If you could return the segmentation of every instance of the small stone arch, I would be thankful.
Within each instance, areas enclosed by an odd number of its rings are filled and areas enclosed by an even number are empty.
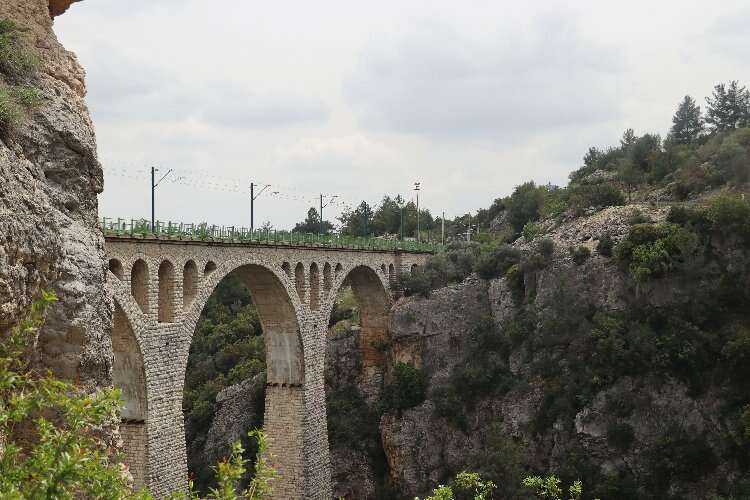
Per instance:
[[[305,275],[304,266],[300,261],[295,268],[295,280],[296,290],[299,297],[300,301],[304,303],[305,291]]]
[[[309,275],[309,286],[310,308],[315,311],[319,309],[320,303],[320,279],[319,270],[317,264],[313,262],[310,266]]]
[[[198,268],[194,260],[187,260],[183,269],[183,309],[188,309],[195,299],[198,289]]]
[[[333,286],[333,280],[331,267],[330,263],[326,262],[324,266],[323,273],[323,288],[326,299],[330,294],[330,292]]]
[[[131,270],[131,278],[130,282],[131,286],[131,293],[143,313],[148,314],[150,309],[149,306],[149,275],[148,266],[143,259],[137,259],[134,263]]]
[[[380,267],[381,271],[383,274],[384,275],[386,275],[387,271],[386,270],[386,266],[383,262]]]
[[[343,269],[343,267],[341,263],[337,263],[335,267],[335,269],[334,273],[336,278],[342,273]]]
[[[413,273],[419,268],[419,265],[417,264],[412,264],[411,269],[410,267],[410,272]]]
[[[285,261],[282,265],[282,270],[284,271],[288,278],[292,279],[292,272],[290,263]]]
[[[158,274],[159,287],[158,290],[158,305],[157,318],[159,323],[170,323],[175,321],[175,274],[173,264],[167,260],[163,260],[159,267]]]
[[[124,278],[124,273],[122,263],[117,258],[109,259],[108,267],[109,271],[113,273],[121,282]]]
[[[395,272],[395,268],[394,264],[389,264],[388,269],[388,277],[389,283],[391,286],[395,283],[396,279]]]
[[[217,268],[217,267],[216,263],[212,261],[209,261],[205,264],[204,269],[204,276],[210,276]]]

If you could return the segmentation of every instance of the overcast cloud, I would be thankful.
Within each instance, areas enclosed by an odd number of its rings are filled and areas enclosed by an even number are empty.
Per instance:
[[[256,223],[267,220],[281,228],[301,219],[320,193],[335,194],[352,206],[364,199],[374,205],[384,193],[409,195],[412,182],[422,181],[421,204],[450,217],[485,207],[526,179],[563,184],[589,146],[615,144],[627,126],[639,132],[667,133],[676,104],[688,93],[702,103],[715,83],[735,78],[750,85],[750,67],[746,63],[750,11],[741,0],[712,4],[681,1],[612,3],[555,1],[514,3],[494,1],[324,2],[238,2],[234,0],[85,0],[56,21],[56,31],[65,45],[77,53],[88,74],[89,104],[97,131],[100,157],[105,167],[105,192],[100,198],[101,214],[116,217],[142,217],[150,213],[147,167],[172,168],[180,182],[161,185],[157,197],[157,214],[162,219],[248,225],[249,202],[245,187],[251,182],[273,184],[257,203]],[[334,204],[325,210],[327,219],[343,207]]]

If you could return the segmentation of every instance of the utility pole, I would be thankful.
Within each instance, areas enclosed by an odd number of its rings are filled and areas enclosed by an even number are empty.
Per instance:
[[[254,189],[255,185],[252,181],[250,185],[251,203],[251,225],[250,223],[251,234],[254,230],[254,202],[271,184],[266,184],[257,195],[254,195]]]
[[[445,213],[443,210],[442,214],[441,223],[441,245],[445,245]]]
[[[325,205],[323,203],[323,195],[321,192],[320,197],[320,234],[324,234],[324,228],[323,209],[329,205],[334,199],[338,197],[338,195],[333,195]]]
[[[166,174],[159,179],[159,181],[155,182],[155,173],[159,169],[151,166],[151,203],[152,207],[151,214],[151,232],[154,233],[155,231],[155,192],[156,188],[172,171],[172,169],[169,169]]]
[[[420,182],[415,182],[414,185],[414,191],[416,191],[416,200],[417,222],[417,240],[419,243],[420,239],[420,235],[419,206],[419,200]]]

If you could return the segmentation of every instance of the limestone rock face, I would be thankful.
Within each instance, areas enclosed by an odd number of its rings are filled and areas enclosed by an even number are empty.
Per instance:
[[[49,5],[49,10],[50,14],[53,18],[64,13],[69,7],[73,3],[80,1],[81,0],[50,0]]]
[[[261,373],[252,378],[226,388],[219,393],[216,398],[217,412],[206,435],[206,440],[203,452],[206,463],[214,464],[229,455],[233,443],[242,438],[249,428],[253,427],[255,415],[263,415],[263,402],[265,382],[265,374]]]
[[[8,328],[23,315],[41,288],[56,291],[60,301],[49,311],[47,322],[39,337],[38,360],[43,366],[50,367],[59,375],[89,387],[110,384],[112,303],[103,291],[107,269],[104,253],[104,242],[97,223],[97,194],[102,191],[102,167],[97,159],[95,135],[85,100],[84,72],[74,54],[65,50],[54,35],[50,12],[61,13],[71,1],[60,1],[49,4],[47,0],[3,0],[0,4],[0,18],[10,18],[23,28],[24,43],[38,55],[41,64],[29,82],[41,91],[43,102],[11,137],[0,140],[0,303],[0,328]]]

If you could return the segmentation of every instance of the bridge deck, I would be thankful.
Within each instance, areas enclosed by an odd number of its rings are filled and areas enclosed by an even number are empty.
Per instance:
[[[270,230],[252,230],[230,226],[221,226],[202,224],[165,223],[158,221],[153,229],[147,221],[103,218],[100,222],[101,229],[107,239],[169,243],[199,243],[212,245],[249,246],[316,249],[320,248],[350,251],[401,252],[410,253],[435,253],[441,249],[441,245],[436,243],[371,237],[354,237],[337,234],[320,234]]]

